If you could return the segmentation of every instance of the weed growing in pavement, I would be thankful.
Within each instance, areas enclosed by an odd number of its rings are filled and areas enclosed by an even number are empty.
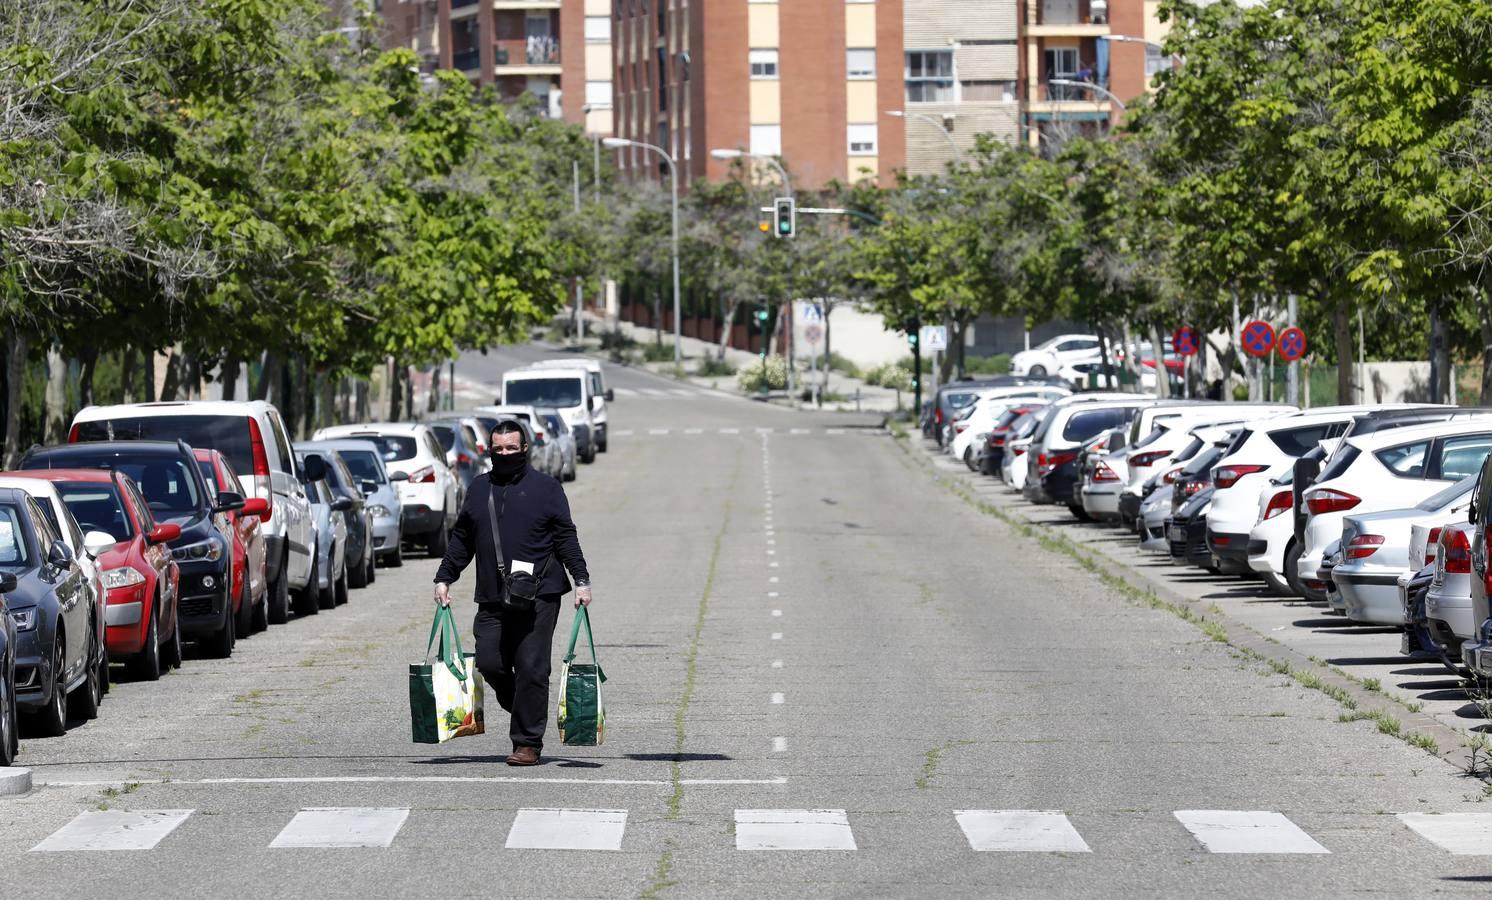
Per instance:
[[[1366,690],[1377,693],[1382,693],[1382,686],[1380,680],[1376,678],[1366,678],[1361,681],[1362,685]]]
[[[661,854],[654,872],[652,881],[639,895],[642,900],[656,900],[669,888],[675,886],[678,882],[671,878],[673,853],[671,849],[666,849]]]
[[[935,776],[943,755],[947,751],[959,747],[972,745],[973,741],[965,740],[949,740],[939,747],[932,748],[926,751],[924,762],[921,772],[914,782],[917,789],[927,789]]]

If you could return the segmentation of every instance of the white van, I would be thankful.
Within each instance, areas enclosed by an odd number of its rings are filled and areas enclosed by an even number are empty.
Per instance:
[[[597,442],[594,415],[596,401],[605,399],[593,393],[590,373],[578,364],[571,367],[539,366],[508,370],[503,376],[502,404],[556,408],[574,434],[581,462],[592,463],[599,449]]]
[[[597,451],[607,452],[608,433],[608,405],[614,401],[614,392],[606,386],[603,365],[599,360],[582,358],[575,359],[552,359],[539,362],[535,367],[550,368],[584,368],[589,375],[591,395],[591,414],[594,431],[593,436]]]

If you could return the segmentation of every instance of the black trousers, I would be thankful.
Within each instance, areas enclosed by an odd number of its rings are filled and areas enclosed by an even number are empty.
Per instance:
[[[542,748],[547,721],[552,640],[558,617],[560,594],[539,595],[533,613],[504,613],[496,604],[479,604],[474,624],[477,668],[495,693],[500,706],[511,715],[510,734],[513,745]]]

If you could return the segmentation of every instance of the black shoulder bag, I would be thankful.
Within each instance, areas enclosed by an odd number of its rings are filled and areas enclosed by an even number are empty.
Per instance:
[[[499,518],[493,497],[495,486],[489,484],[487,503],[497,562],[499,579],[502,595],[498,602],[504,611],[519,613],[533,612],[544,574],[547,570],[550,559],[547,555],[543,567],[536,572],[522,572],[510,573],[505,564],[505,555],[502,547],[499,528]]]

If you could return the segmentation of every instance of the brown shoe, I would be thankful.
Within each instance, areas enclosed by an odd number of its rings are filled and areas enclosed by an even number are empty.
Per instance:
[[[505,761],[510,766],[533,766],[539,763],[539,753],[538,748],[527,746],[515,746],[513,752]]]

